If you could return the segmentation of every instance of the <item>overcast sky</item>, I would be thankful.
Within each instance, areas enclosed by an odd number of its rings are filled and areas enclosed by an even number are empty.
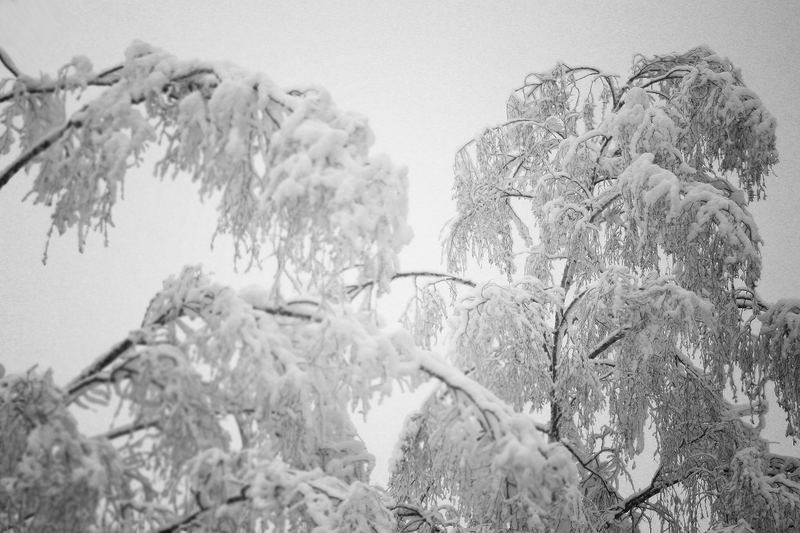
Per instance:
[[[769,300],[800,293],[795,266],[800,248],[800,192],[795,175],[800,167],[797,92],[800,87],[800,34],[797,30],[800,1],[745,2],[671,1],[590,2],[540,1],[467,2],[405,1],[284,2],[256,1],[0,0],[0,43],[25,73],[53,72],[75,55],[87,55],[99,69],[119,62],[127,44],[138,38],[181,57],[230,61],[250,70],[264,72],[280,86],[316,84],[326,87],[340,107],[367,115],[377,137],[376,150],[409,167],[411,223],[417,237],[403,255],[403,269],[439,267],[439,230],[454,211],[450,193],[453,152],[484,127],[503,120],[507,95],[530,73],[547,70],[559,60],[572,64],[590,64],[621,75],[627,74],[634,52],[649,55],[683,51],[705,43],[741,67],[746,83],[760,95],[777,120],[781,162],[767,186],[768,199],[753,208],[765,242],[762,294]],[[215,222],[214,207],[198,205],[196,190],[185,181],[158,183],[146,167],[129,175],[125,201],[118,206],[108,248],[94,235],[84,255],[78,253],[74,231],[51,242],[47,267],[40,263],[49,222],[47,209],[19,201],[30,187],[30,178],[19,174],[0,193],[0,359],[9,372],[21,372],[38,362],[41,368],[53,367],[57,381],[61,383],[138,325],[149,300],[166,276],[177,273],[184,264],[204,263],[220,279],[239,285],[269,274],[234,275],[228,242],[217,242],[213,253],[208,249]],[[392,437],[402,417],[380,414],[372,427],[374,435]],[[10,161],[0,157],[0,168]]]

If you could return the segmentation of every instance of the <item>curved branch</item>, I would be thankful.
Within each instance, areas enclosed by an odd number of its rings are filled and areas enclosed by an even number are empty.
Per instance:
[[[410,272],[400,272],[395,274],[391,277],[391,281],[398,279],[410,277],[436,277],[441,279],[437,281],[452,281],[473,288],[477,286],[475,282],[451,274],[426,271],[414,271]],[[376,283],[373,279],[360,284],[349,285],[345,289],[349,297],[353,298],[365,289],[372,286]]]
[[[566,448],[579,464],[593,476],[600,480],[607,493],[621,499],[616,491],[610,488],[605,478],[599,474],[593,469],[588,466],[592,459],[585,461],[579,456],[579,454],[563,439],[559,442]]]
[[[647,82],[642,85],[641,88],[646,88],[654,84],[671,79],[679,79],[683,77],[690,72],[690,69],[683,67],[675,67],[665,74],[651,79]]]
[[[67,88],[69,79],[58,82],[51,82],[34,86],[26,86],[24,92],[28,94],[44,94],[53,93],[59,90],[63,90]],[[116,72],[123,67],[119,66],[107,69],[92,79],[85,82],[86,86],[106,87],[110,86],[119,81],[118,79],[103,79],[108,75]],[[16,96],[13,90],[7,94],[0,95],[0,103],[4,103],[12,99]],[[79,85],[76,81],[76,86],[82,86],[83,84]]]
[[[518,123],[528,123],[538,127],[544,130],[558,140],[562,140],[566,138],[566,135],[552,129],[540,121],[526,118],[515,118],[493,127],[486,128],[480,135],[488,131],[496,131],[511,125]],[[473,138],[462,145],[462,146],[458,148],[457,153],[462,151],[472,144],[476,142],[476,138]]]
[[[419,356],[416,362],[420,371],[438,380],[451,389],[463,393],[481,413],[487,424],[489,432],[493,439],[497,439],[498,435],[494,424],[489,417],[490,413],[498,423],[502,423],[505,418],[500,402],[491,392],[484,388],[457,369],[431,355],[427,357]]]

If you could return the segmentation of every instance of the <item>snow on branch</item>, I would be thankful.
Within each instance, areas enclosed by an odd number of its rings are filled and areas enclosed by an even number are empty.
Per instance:
[[[85,58],[76,58],[52,78],[19,77],[4,83],[0,113],[0,155],[17,148],[22,152],[0,173],[0,188],[21,170],[32,171],[35,176],[30,195],[35,202],[53,206],[52,228],[62,234],[75,226],[82,250],[89,230],[97,229],[107,236],[113,207],[121,196],[127,169],[140,163],[148,145],[157,139],[167,147],[164,157],[155,165],[159,175],[188,173],[198,185],[203,198],[219,194],[220,201],[217,234],[231,234],[237,258],[256,265],[264,255],[277,254],[279,265],[306,273],[324,288],[338,281],[330,273],[353,267],[359,270],[359,283],[372,281],[385,291],[397,265],[397,254],[412,234],[406,223],[407,199],[405,169],[394,167],[387,158],[369,155],[373,135],[364,117],[339,111],[323,88],[283,91],[266,77],[211,63],[180,60],[139,41],[128,48],[123,65],[97,73]],[[90,101],[67,119],[66,102],[90,88]],[[273,249],[262,251],[262,244],[270,242]]]
[[[568,451],[558,443],[548,443],[546,435],[528,415],[517,413],[491,392],[430,352],[418,352],[412,364],[422,372],[442,382],[447,393],[434,393],[419,413],[410,417],[404,430],[394,468],[390,487],[401,503],[424,501],[428,507],[451,501],[454,509],[443,514],[441,520],[489,521],[493,523],[511,523],[523,528],[541,528],[560,520],[580,524],[582,519],[580,500],[576,493],[577,471]]]
[[[526,277],[510,284],[484,283],[465,293],[456,307],[451,321],[452,359],[461,368],[474,368],[479,381],[517,409],[522,409],[522,402],[531,402],[536,409],[548,400],[553,383],[550,373],[550,347],[552,340],[551,326],[553,313],[559,308],[561,291],[547,287],[535,278]]]

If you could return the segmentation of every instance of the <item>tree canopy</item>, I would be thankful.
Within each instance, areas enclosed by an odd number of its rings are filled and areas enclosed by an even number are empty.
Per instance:
[[[766,303],[758,294],[761,238],[747,205],[765,195],[765,179],[776,162],[775,121],[730,61],[701,46],[682,54],[635,58],[627,80],[593,67],[558,64],[549,72],[529,75],[507,101],[508,120],[479,134],[456,153],[454,191],[458,214],[448,226],[445,247],[448,271],[402,272],[397,257],[413,235],[407,223],[407,175],[387,159],[369,154],[374,137],[364,117],[339,110],[322,87],[281,89],[268,78],[225,64],[181,60],[143,43],[133,43],[120,64],[99,71],[79,56],[52,76],[29,77],[0,49],[0,61],[12,75],[0,83],[0,154],[10,161],[0,172],[0,188],[23,172],[34,176],[29,198],[52,208],[51,233],[76,232],[81,250],[90,230],[108,234],[127,173],[153,144],[161,150],[155,174],[191,177],[203,199],[219,202],[217,232],[233,239],[236,262],[271,274],[271,285],[236,289],[218,284],[197,265],[169,277],[147,307],[141,324],[64,385],[35,370],[0,377],[0,523],[6,531],[129,531],[490,532],[503,531],[779,531],[800,523],[800,459],[773,454],[761,435],[767,406],[765,385],[774,381],[778,404],[786,413],[789,434],[800,422],[800,299]],[[388,488],[368,483],[374,462],[349,417],[398,389],[412,389],[431,379],[440,384],[409,418],[397,445]],[[414,281],[402,328],[384,325],[375,306],[401,277]],[[83,435],[74,410],[96,404],[115,412],[108,433]],[[656,463],[651,482],[632,489],[635,461]],[[500,277],[480,283],[467,278],[472,261],[495,268]]]

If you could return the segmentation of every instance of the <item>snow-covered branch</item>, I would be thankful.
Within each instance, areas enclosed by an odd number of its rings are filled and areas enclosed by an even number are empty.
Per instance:
[[[75,400],[84,390],[98,380],[98,375],[114,362],[121,356],[131,349],[143,339],[139,333],[133,333],[123,340],[114,345],[109,351],[97,357],[94,362],[82,371],[66,385],[66,389],[68,396],[67,404]]]
[[[609,348],[626,335],[631,328],[629,327],[620,327],[610,333],[598,343],[598,345],[587,354],[586,358],[590,360],[595,359],[604,353]]]
[[[82,126],[82,121],[79,119],[72,119],[62,126],[55,129],[18,157],[0,173],[0,190],[12,179],[10,178],[30,164],[38,156],[50,148],[67,134],[71,130]]]

